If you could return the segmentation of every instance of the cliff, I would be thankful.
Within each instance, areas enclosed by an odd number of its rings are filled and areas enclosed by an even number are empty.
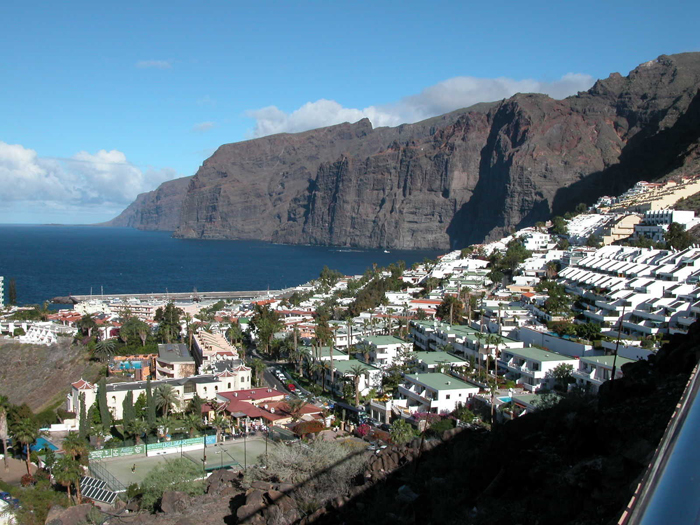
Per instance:
[[[510,229],[524,227],[574,208],[580,202],[593,203],[600,195],[621,193],[639,180],[655,180],[669,175],[698,173],[700,162],[700,52],[660,57],[635,69],[626,78],[615,73],[586,92],[559,101],[540,94],[519,94],[498,103],[482,104],[421,122],[392,128],[373,128],[367,119],[297,134],[282,134],[220,147],[198,171],[185,192],[175,236],[185,238],[222,239],[257,239],[283,243],[414,249],[424,248],[447,249],[498,237]],[[133,205],[151,222],[133,223],[137,228],[163,224],[150,201]]]
[[[128,227],[146,230],[152,230],[175,231],[179,224],[181,207],[192,177],[184,177],[162,183],[156,190],[138,195],[135,201],[126,208],[120,215],[103,225],[117,227]]]

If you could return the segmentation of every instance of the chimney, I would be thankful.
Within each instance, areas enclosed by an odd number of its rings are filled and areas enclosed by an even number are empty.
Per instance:
[[[236,392],[234,392],[234,397],[237,397],[238,395],[238,393]]]

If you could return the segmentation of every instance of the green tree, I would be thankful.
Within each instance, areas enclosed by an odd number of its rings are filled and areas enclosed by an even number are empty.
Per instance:
[[[74,458],[69,455],[65,455],[57,461],[54,470],[54,476],[57,482],[67,488],[69,501],[71,498],[71,486],[75,487],[77,499],[79,504],[82,503],[82,497],[80,491],[80,481],[82,474],[82,468],[79,462]]]
[[[89,432],[89,424],[86,413],[86,409],[85,394],[80,392],[79,397],[79,402],[80,406],[79,413],[79,429],[78,431],[81,438],[86,440]]]
[[[360,363],[350,366],[348,373],[352,378],[354,388],[355,404],[356,408],[360,406],[359,398],[359,387],[360,379],[365,372],[365,367]]]
[[[97,342],[95,346],[94,354],[103,362],[113,355],[115,350],[116,345],[114,339],[104,339]]]
[[[552,219],[552,226],[550,229],[550,233],[557,235],[568,235],[568,228],[565,219],[559,216],[557,216]]]
[[[88,453],[86,440],[80,437],[79,433],[75,432],[69,432],[67,436],[64,439],[62,445],[63,450],[75,460],[83,464],[87,464],[87,457]]]
[[[150,379],[148,378],[146,388],[146,420],[150,429],[155,428],[156,418],[156,405],[153,396]]]
[[[263,360],[256,358],[250,362],[251,369],[253,369],[253,373],[256,385],[258,387],[262,386],[263,381],[264,373],[267,367],[267,366]]]
[[[190,437],[194,437],[196,432],[201,429],[202,425],[202,419],[201,412],[199,413],[192,413],[186,414],[182,420],[183,427],[188,431]]]
[[[107,400],[107,396],[106,379],[103,377],[98,384],[98,393],[97,398],[101,421],[103,427],[106,433],[108,432],[111,426],[112,422],[111,414],[108,405]]]
[[[160,499],[165,491],[176,491],[183,492],[191,496],[199,495],[204,492],[202,469],[187,459],[173,459],[157,465],[152,469],[141,484],[142,494],[141,504],[142,508],[153,511],[156,504]]]
[[[10,430],[13,438],[23,446],[26,454],[26,463],[27,473],[31,475],[30,467],[31,457],[30,450],[30,446],[36,441],[39,436],[39,428],[33,419],[29,418],[23,418],[14,424]]]
[[[209,426],[213,427],[216,431],[216,441],[217,443],[221,441],[221,436],[224,430],[228,425],[228,420],[220,414],[216,414],[213,419],[209,422]]]
[[[164,384],[157,387],[154,392],[154,399],[156,407],[162,411],[163,416],[167,417],[172,407],[177,408],[179,403],[179,397],[177,391],[170,384]]]
[[[163,308],[157,308],[155,315],[155,321],[159,323],[158,333],[160,340],[166,343],[170,343],[177,340],[179,336],[181,327],[181,318],[184,313],[181,309],[176,307],[171,301]]]
[[[299,420],[303,414],[303,409],[307,404],[304,400],[300,399],[292,399],[287,402],[289,413],[291,417],[293,422],[295,422]]]
[[[97,325],[93,317],[85,313],[77,323],[77,328],[82,332],[83,336],[92,337],[92,332],[96,327]]]
[[[128,425],[132,421],[135,419],[135,411],[133,399],[133,391],[128,391],[126,395],[122,404],[122,409],[123,418],[122,416],[124,426]]]
[[[556,367],[552,370],[551,374],[554,379],[556,384],[561,390],[566,391],[568,385],[574,381],[572,374],[573,370],[573,366],[569,364],[563,363]]]
[[[262,344],[262,349],[267,354],[273,337],[276,332],[281,330],[283,326],[276,311],[270,309],[269,305],[260,306],[256,304],[254,316],[251,319],[250,323],[256,331],[259,339]]]
[[[667,244],[667,249],[680,250],[684,250],[692,246],[694,242],[692,236],[685,230],[685,226],[675,222],[674,222],[669,225],[668,231],[667,231],[664,237]]]
[[[457,297],[449,295],[445,295],[441,303],[436,310],[436,316],[442,320],[451,324],[455,324],[455,322],[459,322],[464,308],[464,304]]]
[[[137,346],[140,344],[143,348],[150,333],[150,328],[148,324],[135,317],[129,317],[121,327],[119,332],[119,336],[122,341],[129,346]]]
[[[147,423],[141,419],[134,419],[128,423],[125,427],[125,432],[130,435],[133,436],[137,445],[141,443],[141,436],[148,432],[149,428]]]
[[[403,445],[411,441],[416,435],[414,428],[406,421],[401,419],[393,423],[390,433],[390,437],[393,443],[397,445]]]

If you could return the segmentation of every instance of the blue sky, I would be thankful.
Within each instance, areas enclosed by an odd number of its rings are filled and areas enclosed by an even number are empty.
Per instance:
[[[0,11],[3,21],[0,39],[0,223],[83,223],[107,220],[123,209],[139,192],[154,189],[161,181],[192,174],[219,145],[282,131],[296,131],[369,116],[375,126],[415,121],[486,99],[495,100],[520,91],[542,91],[559,98],[589,87],[594,80],[618,71],[624,75],[639,64],[665,54],[700,50],[696,24],[700,16],[700,2],[671,1],[659,7],[658,2],[623,1],[555,2],[245,2],[6,2]]]

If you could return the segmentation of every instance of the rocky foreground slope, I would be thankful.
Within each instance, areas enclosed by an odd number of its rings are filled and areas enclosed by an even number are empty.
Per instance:
[[[600,195],[621,193],[639,180],[654,180],[671,174],[697,174],[700,164],[700,52],[665,56],[641,65],[625,77],[616,73],[596,83],[590,90],[560,101],[541,94],[519,94],[497,103],[483,104],[414,124],[374,129],[368,120],[295,134],[283,134],[221,146],[188,181],[179,209],[175,197],[169,207],[158,206],[155,196],[142,196],[113,223],[147,229],[174,229],[176,237],[212,239],[255,239],[285,243],[414,249],[423,248],[449,249],[500,236],[513,227],[520,228],[572,209],[580,202],[592,203]]]

